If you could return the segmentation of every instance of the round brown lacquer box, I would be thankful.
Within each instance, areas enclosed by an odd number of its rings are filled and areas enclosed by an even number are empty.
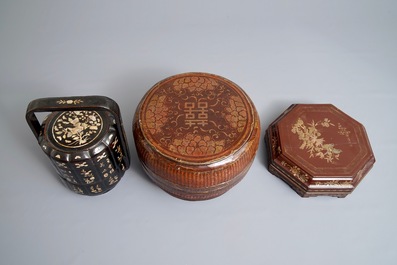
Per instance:
[[[265,139],[267,146],[269,171],[283,180],[295,190],[300,196],[305,197],[323,195],[343,197],[351,193],[372,167],[375,162],[375,158],[370,145],[364,126],[332,105],[328,104],[296,104],[289,108],[267,128]]]
[[[167,78],[154,85],[147,93],[138,106],[133,123],[133,132],[138,155],[145,170],[152,180],[165,191],[178,198],[189,200],[202,200],[214,198],[226,192],[243,178],[250,166],[255,156],[258,146],[260,134],[260,127],[257,113],[252,102],[239,86],[222,77],[205,73],[186,73]]]

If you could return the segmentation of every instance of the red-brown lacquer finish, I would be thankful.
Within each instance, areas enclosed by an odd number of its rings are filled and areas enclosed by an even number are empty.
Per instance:
[[[154,182],[167,192],[176,197],[188,200],[202,200],[214,198],[224,193],[241,180],[248,170],[255,156],[258,146],[260,134],[260,129],[258,115],[252,102],[246,94],[234,83],[222,77],[205,73],[186,73],[167,78],[154,85],[147,93],[139,104],[134,118],[133,129],[136,147],[140,159],[145,170]]]
[[[375,162],[375,158],[370,145],[364,126],[332,105],[328,104],[295,104],[288,109],[268,127],[265,138],[268,154],[269,171],[283,180],[288,184],[300,195],[304,197],[323,195],[343,197],[351,193],[372,167]]]

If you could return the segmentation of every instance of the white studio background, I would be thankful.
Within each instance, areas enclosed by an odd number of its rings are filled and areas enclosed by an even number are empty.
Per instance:
[[[397,1],[389,1],[321,1],[295,0],[273,1],[206,1],[149,0],[143,1],[112,1],[0,0],[0,134],[2,142],[0,152],[0,264],[289,264],[294,263],[317,264],[397,264],[397,236],[395,155],[397,149],[395,116],[397,112]],[[201,71],[221,75],[240,85],[254,101],[261,118],[262,140],[265,128],[292,103],[331,103],[365,125],[377,160],[375,166],[352,194],[343,199],[324,197],[302,199],[283,182],[269,173],[265,165],[263,139],[253,166],[241,183],[222,196],[209,201],[189,202],[171,197],[152,183],[144,173],[138,161],[132,136],[131,122],[138,102],[153,84],[171,75],[192,71]],[[132,156],[132,166],[113,190],[105,195],[94,197],[79,196],[71,192],[58,181],[48,159],[40,149],[24,118],[27,104],[35,98],[73,95],[105,95],[114,99],[120,106]]]

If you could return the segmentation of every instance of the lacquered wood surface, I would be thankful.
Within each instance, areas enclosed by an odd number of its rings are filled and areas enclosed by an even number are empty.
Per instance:
[[[145,170],[154,182],[167,192],[179,198],[190,200],[202,200],[216,197],[224,193],[240,181],[248,170],[255,156],[258,146],[260,134],[260,125],[258,115],[252,102],[242,89],[232,82],[222,77],[205,73],[187,73],[170,77],[154,85],[142,100],[137,109],[133,125],[134,138],[139,157]]]

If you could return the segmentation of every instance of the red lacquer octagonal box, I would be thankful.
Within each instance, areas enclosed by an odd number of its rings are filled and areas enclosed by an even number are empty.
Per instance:
[[[270,172],[284,181],[289,185],[302,197],[309,197],[323,195],[343,197],[351,193],[373,166],[375,159],[364,126],[331,104],[296,104],[291,106],[268,127],[265,138],[268,154],[268,167]]]

